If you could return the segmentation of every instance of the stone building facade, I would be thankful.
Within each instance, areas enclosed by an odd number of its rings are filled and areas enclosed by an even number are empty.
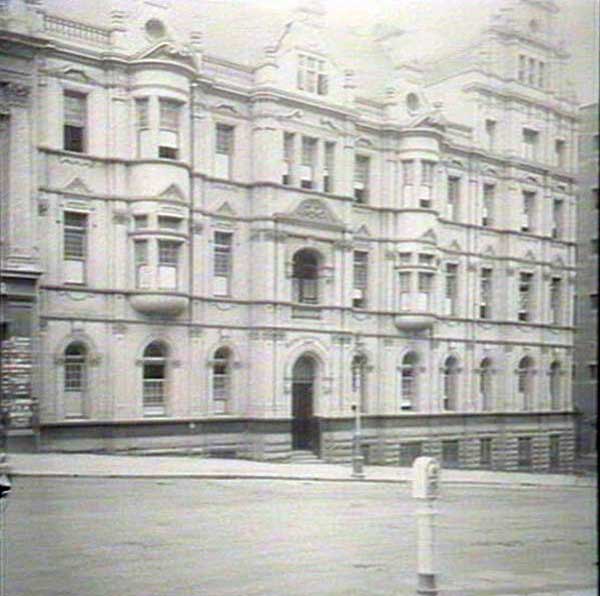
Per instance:
[[[73,450],[181,449],[259,459],[285,459],[296,450],[310,450],[326,461],[345,461],[350,455],[357,410],[361,418],[364,456],[372,463],[409,463],[418,453],[440,456],[447,466],[544,469],[570,466],[573,456],[575,421],[571,397],[575,231],[576,112],[566,75],[568,57],[553,33],[557,10],[553,2],[518,1],[494,16],[475,45],[426,65],[403,61],[403,35],[391,26],[378,27],[368,39],[329,29],[319,3],[304,3],[284,22],[274,17],[269,32],[259,30],[269,20],[257,10],[243,16],[244,27],[226,24],[231,15],[159,0],[119,2],[112,11],[93,3],[97,24],[86,22],[86,0],[73,1],[70,15],[59,14],[60,2],[12,2],[4,15],[2,83],[5,96],[22,84],[21,102],[2,102],[3,141],[13,148],[6,163],[3,277],[12,275],[10,256],[19,253],[28,263],[19,278],[37,280],[32,312],[35,359],[32,392],[39,399],[41,448]]]
[[[577,222],[577,271],[576,302],[577,307],[576,324],[573,393],[574,405],[581,414],[579,424],[578,449],[583,454],[597,452],[597,402],[598,398],[597,371],[598,282],[598,217],[599,199],[598,194],[599,166],[598,103],[582,106],[579,110],[579,177],[578,184],[579,192]]]

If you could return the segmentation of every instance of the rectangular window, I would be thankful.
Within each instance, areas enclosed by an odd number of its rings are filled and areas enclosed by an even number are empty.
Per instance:
[[[329,193],[334,192],[335,159],[335,142],[325,142],[324,148],[325,148],[324,170],[323,175],[323,188],[324,192]]]
[[[150,272],[148,264],[148,240],[136,240],[134,243],[134,255],[136,275],[136,288],[148,288],[152,286],[152,282],[150,278]]]
[[[550,312],[551,324],[556,325],[561,324],[562,300],[562,279],[557,277],[552,277],[550,284]]]
[[[597,238],[592,238],[590,241],[590,246],[591,254],[594,255],[598,255],[599,253],[599,239]]]
[[[596,381],[598,376],[597,373],[597,363],[591,363],[589,364],[588,365],[588,369],[589,379],[592,381]]]
[[[159,287],[163,289],[177,289],[177,278],[179,259],[180,243],[172,241],[158,240],[158,276]]]
[[[178,159],[179,153],[179,131],[181,103],[171,100],[159,99],[159,146],[158,157],[168,159]]]
[[[480,441],[480,465],[483,467],[487,467],[491,466],[492,462],[492,438],[481,438]]]
[[[412,466],[416,458],[421,457],[422,453],[422,442],[407,442],[405,443],[401,443],[399,449],[399,465],[403,467],[408,467]]]
[[[358,308],[365,308],[367,305],[368,268],[368,253],[363,251],[354,251],[353,276],[353,307]]]
[[[479,319],[490,319],[492,316],[492,286],[493,270],[490,268],[482,268],[480,282],[480,296]]]
[[[532,459],[532,443],[530,437],[518,437],[518,467],[527,469],[531,467]]]
[[[415,164],[414,160],[403,160],[402,163],[403,185],[414,185],[414,174]]]
[[[408,252],[403,252],[399,253],[399,260],[401,264],[410,264],[412,260],[412,253]]]
[[[85,266],[87,255],[87,236],[88,218],[87,214],[72,212],[64,212],[64,243],[63,262],[65,273],[64,279],[66,283],[74,283],[81,284],[85,283]]]
[[[149,127],[149,102],[148,98],[135,98],[136,118],[136,125],[137,129],[145,129]]]
[[[298,58],[297,85],[297,89],[324,96],[328,94],[328,78],[324,61],[307,55],[299,54]]]
[[[415,305],[418,310],[427,310],[431,307],[434,273],[418,272],[418,285],[417,304]]]
[[[529,191],[524,191],[522,194],[522,209],[520,230],[523,232],[527,232],[532,233],[534,230],[534,216],[536,193]]]
[[[285,132],[283,140],[284,160],[282,176],[282,185],[291,185],[294,160],[294,152],[295,134]]]
[[[552,216],[552,225],[551,234],[552,238],[559,239],[563,237],[563,228],[564,206],[564,202],[559,199],[553,199]]]
[[[302,136],[301,168],[300,175],[300,184],[302,188],[309,189],[314,188],[315,152],[316,154],[317,139]]]
[[[182,222],[181,218],[169,216],[158,216],[158,225],[159,229],[174,231],[180,230]]]
[[[421,161],[421,184],[425,186],[432,186],[434,182],[435,162],[425,161]]]
[[[492,226],[494,222],[493,221],[494,208],[495,190],[495,185],[487,183],[483,185],[483,201],[482,218],[481,222],[484,227]]]
[[[232,171],[234,148],[234,127],[229,125],[221,124],[216,124],[216,131],[215,168],[215,175],[220,178],[226,179],[230,179],[232,175]]]
[[[551,435],[549,443],[549,461],[550,469],[556,470],[560,465],[560,435]]]
[[[591,310],[596,311],[598,310],[598,295],[597,293],[593,293],[589,295],[590,301],[590,306]]]
[[[133,219],[134,223],[134,230],[139,230],[144,229],[148,227],[148,216],[146,215],[134,215]]]
[[[368,156],[356,155],[355,158],[354,181],[354,198],[357,203],[366,203],[369,192],[369,181],[370,159]]]
[[[459,465],[459,440],[443,440],[442,443],[442,465],[445,467],[455,467]]]
[[[445,279],[445,314],[451,316],[456,315],[457,299],[458,294],[457,293],[458,288],[457,285],[457,277],[458,265],[450,263],[446,264]]]
[[[215,295],[228,295],[230,291],[230,281],[232,266],[232,234],[223,232],[215,232],[214,239],[214,261],[213,265],[214,271],[214,279],[215,283],[214,292]]]
[[[526,69],[527,61],[526,56],[522,55],[519,55],[519,59],[518,80],[521,82],[526,82]]]
[[[63,131],[64,141],[63,148],[68,151],[83,153],[85,150],[86,136],[86,121],[87,117],[86,110],[86,95],[69,91],[65,91],[63,96],[64,106],[64,116]]]
[[[496,143],[496,121],[488,119],[485,121],[486,143],[486,147],[488,151],[494,151]]]
[[[411,291],[410,285],[411,279],[411,273],[403,271],[399,273],[399,282],[400,304],[400,310],[409,310],[411,307],[410,301]]]
[[[535,161],[537,157],[538,148],[539,140],[539,132],[529,129],[525,128],[522,131],[522,137],[523,157],[528,160]]]
[[[539,61],[538,66],[538,87],[542,88],[542,90],[545,86],[545,63]]]
[[[555,142],[555,163],[558,168],[565,168],[566,164],[566,144],[564,140],[557,139]]]
[[[418,263],[421,265],[432,267],[435,265],[435,259],[434,255],[424,253],[420,253],[418,256]]]
[[[528,78],[527,82],[531,85],[535,85],[536,81],[536,62],[533,58],[529,58],[528,61]]]
[[[532,315],[533,275],[534,274],[526,272],[521,272],[519,276],[519,286],[518,309],[518,321],[532,321]]]
[[[448,219],[455,221],[458,221],[458,212],[460,196],[460,177],[448,177],[447,197]]]
[[[594,187],[591,191],[592,195],[592,205],[596,210],[600,210],[600,196],[599,189]]]

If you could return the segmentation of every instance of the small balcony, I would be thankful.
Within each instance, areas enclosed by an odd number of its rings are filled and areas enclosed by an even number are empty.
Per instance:
[[[175,317],[182,313],[185,309],[188,303],[188,298],[180,294],[165,292],[138,292],[130,296],[130,303],[135,310],[145,315],[167,317]]]
[[[403,330],[415,330],[429,328],[433,326],[436,318],[433,306],[433,296],[425,292],[406,292],[401,295],[400,304],[400,311],[394,316],[394,322],[397,328]]]

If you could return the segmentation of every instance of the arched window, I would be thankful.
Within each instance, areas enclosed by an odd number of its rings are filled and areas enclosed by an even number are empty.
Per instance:
[[[481,400],[482,408],[485,411],[492,409],[492,361],[488,358],[484,358],[481,362],[479,372],[479,391]]]
[[[312,304],[317,304],[319,299],[318,290],[318,278],[319,260],[316,252],[305,249],[297,252],[293,258],[293,272],[294,294],[294,300],[301,303]]]
[[[554,361],[550,366],[549,373],[549,381],[550,399],[551,403],[550,406],[552,410],[556,410],[560,409],[561,401],[561,366],[558,361]]]
[[[215,413],[220,414],[227,413],[231,395],[231,350],[226,347],[221,347],[215,351],[212,364],[212,395]]]
[[[450,411],[454,411],[457,409],[458,387],[458,376],[459,372],[458,365],[458,361],[455,357],[451,356],[445,360],[443,371],[443,405],[445,410]]]
[[[64,378],[64,390],[70,392],[84,392],[86,384],[86,361],[87,351],[85,346],[80,343],[72,343],[67,346],[65,353]]]
[[[354,356],[351,367],[352,369],[352,383],[353,399],[355,403],[358,403],[361,413],[365,413],[368,411],[367,404],[367,388],[366,383],[367,363],[367,359],[365,355],[360,354]]]
[[[401,367],[401,380],[400,384],[401,396],[401,410],[413,410],[415,407],[417,396],[417,370],[418,356],[413,352],[409,352],[404,356]]]
[[[145,349],[143,355],[143,407],[144,415],[151,416],[160,416],[166,414],[168,348],[162,342],[156,341],[152,341]]]
[[[522,409],[528,410],[532,407],[533,385],[533,361],[529,356],[524,356],[519,363],[517,373],[518,377],[517,388],[521,401]]]

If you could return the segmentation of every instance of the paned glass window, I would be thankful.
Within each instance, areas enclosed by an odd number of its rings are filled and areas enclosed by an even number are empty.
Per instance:
[[[484,319],[488,319],[492,317],[492,288],[493,270],[490,268],[482,268],[480,280],[480,297],[479,318]]]
[[[523,156],[525,159],[532,160],[536,160],[537,156],[538,147],[539,141],[539,133],[536,131],[530,129],[524,128],[522,132]]]
[[[353,307],[358,308],[363,308],[366,306],[366,302],[368,282],[368,253],[363,251],[354,251],[353,274]]]
[[[308,189],[313,188],[314,180],[314,170],[315,156],[317,143],[316,139],[302,136],[302,141],[301,165],[300,180],[301,187]]]
[[[142,380],[143,402],[144,415],[149,416],[159,416],[165,414],[167,391],[167,358],[168,352],[166,347],[160,341],[154,341],[148,345],[144,351],[142,362],[143,366]]]
[[[563,220],[564,214],[564,202],[560,199],[553,199],[552,218],[552,225],[551,236],[556,239],[562,238],[563,234],[563,228],[564,224]]]
[[[323,174],[324,179],[323,182],[323,188],[324,192],[334,192],[335,161],[335,142],[325,142],[325,166]]]
[[[558,277],[553,277],[550,282],[550,307],[551,323],[558,326],[561,322],[562,304],[562,279]]]
[[[177,286],[177,277],[179,257],[181,243],[177,242],[164,240],[158,240],[159,287],[165,289],[175,289]]]
[[[531,191],[524,191],[522,194],[522,202],[521,229],[522,232],[527,232],[532,233],[534,230],[534,221],[535,205],[536,193]]]
[[[449,176],[447,184],[447,203],[448,213],[447,215],[450,220],[457,221],[458,215],[460,196],[460,177]]]
[[[65,212],[64,215],[63,261],[65,282],[82,284],[85,283],[85,264],[87,256],[87,234],[88,218],[87,214],[72,212]]]
[[[328,74],[327,76],[325,61],[319,59],[314,57],[303,54],[299,54],[298,59],[297,82],[297,89],[311,93],[315,93],[323,96],[328,94]]]
[[[84,392],[86,384],[86,356],[87,352],[85,348],[82,344],[70,344],[65,351],[64,378],[64,391],[71,392]]]
[[[421,184],[425,186],[432,186],[434,182],[435,162],[425,161],[421,161]]]
[[[215,284],[214,293],[217,295],[228,295],[230,290],[230,279],[232,268],[232,246],[233,234],[225,232],[215,232],[214,237],[213,271]]]
[[[294,144],[295,134],[285,132],[283,139],[284,159],[282,177],[282,184],[287,185],[291,185],[292,181],[292,175],[294,160]]]
[[[355,158],[354,181],[354,198],[357,203],[365,203],[368,197],[369,191],[369,181],[370,159],[368,156],[358,155]]]
[[[451,263],[446,264],[445,277],[445,315],[455,315],[456,313],[458,290],[457,284],[458,272],[458,265]]]
[[[493,220],[495,196],[495,185],[487,183],[483,185],[483,197],[482,222],[481,220],[482,226],[492,226],[494,222]]]
[[[414,160],[402,160],[402,165],[403,185],[414,185],[414,178],[415,164]]]
[[[518,316],[518,321],[532,321],[532,316],[533,278],[533,274],[528,272],[521,272],[519,276]]]
[[[145,128],[149,128],[149,102],[148,98],[138,98],[135,100],[136,114],[136,125],[138,129]]]
[[[484,411],[490,410],[492,405],[492,364],[490,358],[486,358],[481,361],[479,372],[479,390],[482,407]]]
[[[65,91],[63,96],[64,106],[64,121],[63,125],[64,149],[68,151],[79,152],[81,153],[85,151],[85,136],[87,115],[86,112],[86,95],[69,91]]]
[[[417,395],[417,366],[418,360],[415,353],[410,352],[404,356],[401,367],[401,378],[400,382],[401,396],[401,410],[413,410],[415,407]]]
[[[159,99],[159,157],[169,159],[177,159],[179,155],[179,133],[181,104],[175,101],[166,99]]]
[[[215,413],[221,414],[227,413],[229,400],[231,395],[231,353],[228,348],[222,347],[215,352],[212,365],[212,394]]]

